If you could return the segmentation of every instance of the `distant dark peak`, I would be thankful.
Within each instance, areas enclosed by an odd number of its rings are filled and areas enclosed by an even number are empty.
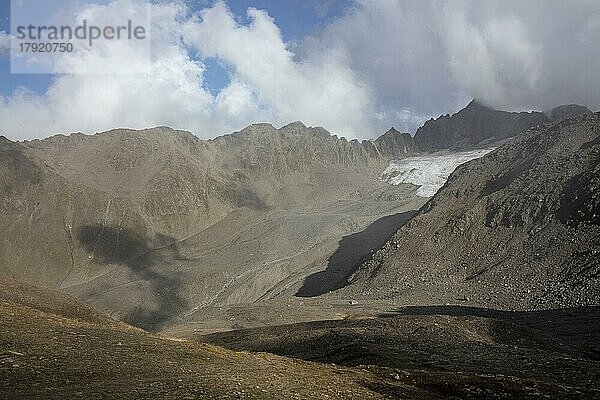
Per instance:
[[[482,111],[498,111],[494,109],[487,106],[476,99],[473,99],[463,109],[459,111],[459,113],[466,110],[473,111],[481,112]]]
[[[375,139],[363,140],[362,145],[366,148],[371,148],[381,156],[388,159],[403,157],[407,154],[413,152],[415,149],[415,145],[413,139],[409,133],[401,133],[393,127]]]
[[[458,112],[450,116],[442,116],[436,119],[427,121],[423,126],[418,129],[415,135],[415,141],[420,151],[433,151],[443,149],[467,149],[477,147],[484,142],[499,141],[516,135],[534,126],[546,122],[547,118],[544,114],[539,112],[525,113],[518,113],[494,110],[474,99],[468,105]]]
[[[410,139],[411,135],[407,133],[403,133],[399,131],[393,127],[390,128],[390,129],[380,136],[376,138],[371,140],[377,143],[383,142],[386,141],[393,141],[395,142],[399,140]]]
[[[557,107],[544,113],[537,111],[526,111],[518,112],[497,110],[489,107],[475,98],[462,109],[451,116],[447,115],[427,121],[415,134],[415,140],[422,151],[430,151],[450,148],[457,149],[466,149],[476,147],[503,140],[517,135],[532,127],[548,122],[556,122],[591,112],[584,106],[571,104]]]
[[[12,141],[6,137],[2,135],[0,135],[0,142],[5,142],[12,143]]]
[[[477,99],[472,99],[467,105],[465,108],[471,108],[479,106],[481,106],[481,103],[476,100]]]
[[[591,110],[584,106],[576,104],[568,104],[555,107],[544,113],[553,121],[558,121],[571,118],[582,115],[586,114],[590,114],[593,112]]]

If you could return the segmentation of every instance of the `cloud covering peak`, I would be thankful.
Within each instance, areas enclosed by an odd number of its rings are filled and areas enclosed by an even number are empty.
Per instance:
[[[41,137],[60,132],[82,131],[91,133],[116,127],[139,128],[158,125],[166,125],[189,130],[201,137],[211,137],[238,129],[254,122],[266,121],[281,125],[294,120],[301,120],[308,125],[323,126],[339,136],[364,138],[376,136],[391,126],[412,132],[428,118],[455,111],[474,97],[489,106],[504,109],[547,109],[558,104],[577,103],[600,109],[600,82],[595,75],[600,71],[600,3],[592,0],[566,1],[551,0],[455,1],[451,2],[414,0],[359,0],[350,4],[344,12],[299,41],[286,42],[277,23],[266,10],[249,7],[245,19],[233,14],[226,2],[219,1],[199,11],[180,1],[152,2],[152,60],[149,68],[137,68],[134,62],[128,74],[57,74],[45,92],[37,94],[23,87],[0,97],[0,133],[14,139]],[[70,58],[74,69],[101,69],[109,63],[131,63],[127,51],[116,51],[98,57]],[[215,93],[207,89],[206,72],[216,62],[228,75],[227,83]],[[95,7],[93,12],[114,12],[121,7],[144,7],[144,0],[114,0],[103,8]],[[74,15],[90,13],[90,5],[79,2],[71,11]],[[8,36],[0,34],[0,49],[7,47]]]

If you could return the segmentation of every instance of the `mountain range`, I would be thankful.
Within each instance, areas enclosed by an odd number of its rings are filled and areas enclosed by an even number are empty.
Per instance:
[[[504,309],[539,309],[597,304],[600,300],[597,280],[600,276],[600,180],[600,119],[598,114],[587,114],[582,117],[532,128],[485,156],[458,167],[446,184],[350,280],[355,293],[398,298],[407,303],[440,304],[459,301],[467,304]],[[362,282],[360,289],[354,285]]]
[[[600,257],[600,115],[578,105],[561,106],[546,112],[498,112],[474,100],[457,113],[426,122],[413,136],[391,129],[376,139],[357,141],[331,135],[326,129],[293,122],[278,129],[264,122],[206,141],[188,132],[162,127],[141,130],[117,129],[92,135],[77,133],[17,143],[0,136],[0,268],[3,323],[12,327],[0,339],[12,347],[42,350],[54,339],[42,332],[56,329],[61,355],[75,371],[75,359],[64,347],[78,346],[65,329],[77,335],[96,335],[105,348],[115,341],[129,349],[156,345],[156,358],[167,363],[176,350],[171,339],[209,342],[235,350],[262,351],[319,362],[318,366],[292,363],[287,357],[268,361],[298,377],[331,361],[352,368],[346,380],[341,369],[323,367],[323,376],[354,388],[357,398],[397,395],[418,398],[489,398],[594,395],[598,385],[571,378],[599,371],[596,329],[587,333],[569,328],[598,320]],[[431,177],[396,181],[385,171],[401,162],[425,158],[435,163],[439,156],[451,161],[446,175],[433,177],[439,190],[430,198],[418,189]],[[186,355],[175,359],[199,376],[235,365],[238,355],[211,345],[184,344]],[[187,357],[213,358],[216,351],[220,361],[199,372],[183,361]],[[130,356],[152,377],[166,372],[148,365],[147,353],[131,350]],[[231,382],[225,379],[201,389],[218,399]],[[565,373],[547,375],[547,360],[565,360]],[[39,328],[15,340],[30,318]],[[259,381],[241,385],[260,399]],[[5,390],[25,394],[17,381],[9,379]],[[323,395],[328,386],[313,380],[311,390]],[[497,355],[497,361],[478,362],[486,353]],[[248,365],[260,365],[260,356],[248,355]],[[106,365],[105,374],[113,380],[117,370]],[[544,332],[544,320],[554,321],[550,332]],[[32,371],[42,368],[36,359],[30,361]],[[185,396],[198,395],[185,383]],[[133,362],[118,351],[118,362]],[[162,392],[138,389],[147,397]],[[476,158],[452,169],[465,160],[465,152]],[[477,358],[461,354],[468,347]],[[516,343],[520,349],[502,352]],[[99,357],[93,348],[88,356]]]

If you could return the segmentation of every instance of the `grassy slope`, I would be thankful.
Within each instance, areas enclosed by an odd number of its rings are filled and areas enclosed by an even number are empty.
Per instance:
[[[295,360],[273,355],[231,351],[211,345],[157,337],[109,318],[65,295],[10,281],[2,281],[0,286],[0,392],[9,399],[28,398],[48,399],[53,398],[153,398],[324,398],[328,396],[336,398],[378,398],[383,397],[369,389],[369,385],[376,385],[379,380],[368,372]]]

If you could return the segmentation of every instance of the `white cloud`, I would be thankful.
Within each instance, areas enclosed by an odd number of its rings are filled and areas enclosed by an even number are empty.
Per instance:
[[[333,48],[346,55],[348,66],[373,89],[375,109],[379,118],[371,124],[380,131],[391,125],[399,125],[400,129],[413,130],[421,116],[435,116],[455,111],[474,97],[494,107],[505,109],[544,109],[564,103],[580,103],[595,109],[600,109],[600,82],[596,76],[600,66],[600,2],[589,0],[560,1],[554,0],[490,0],[486,1],[468,0],[443,1],[437,0],[357,0],[353,8],[302,44],[300,51],[304,54],[329,51]],[[395,115],[398,110],[408,110],[413,116],[403,121]]]
[[[471,1],[355,0],[343,14],[305,38],[286,44],[277,25],[265,11],[248,8],[248,23],[239,22],[222,1],[196,15],[192,15],[184,2],[152,2],[152,61],[150,65],[137,64],[127,49],[114,48],[101,54],[66,59],[72,69],[101,70],[120,65],[136,72],[128,74],[74,74],[56,75],[47,92],[37,95],[22,89],[0,98],[0,133],[16,139],[41,137],[58,132],[84,131],[89,133],[119,126],[138,128],[164,124],[189,130],[205,138],[239,129],[252,122],[267,121],[280,124],[299,119],[309,125],[321,125],[335,133],[349,137],[374,137],[392,126],[405,131],[413,131],[428,117],[455,111],[473,97],[495,107],[507,109],[545,109],[559,104],[575,102],[600,110],[600,82],[596,77],[600,65],[600,3],[592,0]],[[204,78],[206,58],[215,58],[231,72],[230,81],[219,93],[213,94],[206,89]],[[118,13],[119,7],[143,6],[146,0],[114,0],[109,7],[71,10],[75,12]],[[7,35],[0,32],[0,49],[7,48]]]
[[[215,98],[214,107],[212,111],[215,126],[219,126],[220,132],[231,132],[254,121],[272,121],[276,120],[269,110],[262,108],[256,92],[249,85],[234,77],[228,86],[222,89]]]
[[[439,16],[443,40],[449,57],[449,67],[455,79],[462,84],[463,88],[475,97],[485,99],[492,99],[496,103],[505,104],[513,98],[520,96],[522,91],[529,91],[534,90],[540,77],[541,61],[538,48],[529,41],[524,31],[523,24],[514,18],[490,21],[486,26],[479,28],[471,24],[467,19],[465,10],[447,9],[445,13]]]
[[[371,120],[372,134],[384,131],[392,125],[401,130],[414,131],[416,122],[422,120],[424,116],[436,116],[463,105],[468,99],[450,77],[444,57],[440,38],[432,17],[434,8],[431,2],[421,1],[360,0],[347,14],[335,20],[321,32],[303,42],[298,50],[307,55],[320,53],[325,56],[333,50],[345,57],[346,63],[374,92],[374,105],[378,118]],[[404,119],[396,119],[397,112],[402,112]],[[406,113],[412,114],[408,119]]]
[[[205,135],[212,135],[210,113],[214,98],[202,87],[204,67],[202,63],[191,59],[180,41],[179,21],[186,16],[186,9],[179,4],[163,4],[153,6],[153,24],[157,33],[152,40],[153,59],[150,65],[135,63],[126,48],[114,47],[101,58],[95,52],[86,57],[71,57],[65,60],[74,71],[86,70],[95,72],[112,69],[112,64],[127,64],[134,73],[92,74],[68,74],[56,76],[46,92],[40,96],[20,90],[2,100],[0,108],[0,129],[7,137],[18,139],[48,136],[53,133],[82,131],[91,133],[116,127],[130,127],[139,128],[163,124],[192,130]],[[135,6],[143,2],[123,0],[114,2],[112,7],[94,8],[93,12],[119,12],[114,8]],[[84,8],[73,12],[85,13],[91,11]]]
[[[278,28],[266,12],[251,8],[247,11],[252,23],[246,26],[237,23],[224,3],[217,2],[214,6],[203,11],[200,17],[189,17],[187,8],[181,3],[159,3],[152,8],[152,64],[137,63],[127,47],[94,47],[94,51],[61,59],[61,68],[76,72],[95,72],[83,74],[75,73],[57,76],[44,95],[17,92],[3,99],[0,110],[0,128],[7,136],[18,139],[46,136],[53,133],[74,131],[93,132],[121,126],[138,128],[156,125],[168,125],[189,130],[203,137],[211,137],[243,127],[251,122],[264,121],[280,124],[299,119],[310,125],[320,125],[347,137],[369,136],[371,110],[369,89],[359,83],[353,71],[333,56],[295,61]],[[216,57],[228,64],[232,71],[231,82],[214,97],[204,86],[204,63],[189,57],[183,38],[197,49],[202,57]],[[93,14],[107,20],[123,7],[142,6],[143,1],[119,0],[108,6],[85,8],[72,12],[89,17]],[[111,71],[124,64],[132,74],[96,74],[104,70]],[[32,109],[39,109],[38,118],[28,119]]]
[[[26,136],[19,135],[19,132],[26,132],[39,133],[36,135],[34,134],[28,137],[39,137],[46,136],[50,132],[56,132],[52,127],[47,131],[40,132],[40,128],[43,127],[51,121],[51,111],[47,99],[42,96],[38,96],[23,88],[19,88],[10,97],[6,98],[0,97],[0,134],[8,137],[12,139],[19,139]]]
[[[436,16],[440,29],[442,42],[448,55],[449,67],[454,79],[472,96],[504,108],[520,108],[523,104],[510,104],[516,99],[521,99],[533,92],[540,83],[543,61],[540,46],[533,44],[528,34],[524,23],[513,16],[500,17],[478,24],[468,19],[468,9],[465,2],[447,3]]]
[[[217,57],[233,67],[234,81],[252,88],[259,102],[273,117],[275,123],[284,123],[294,120],[301,120],[308,124],[325,126],[333,132],[350,137],[363,137],[368,134],[370,126],[369,121],[371,113],[371,95],[368,88],[360,82],[352,70],[334,53],[316,57],[308,57],[300,62],[294,60],[294,54],[289,50],[273,20],[266,12],[252,8],[248,8],[249,25],[238,24],[225,4],[219,1],[215,6],[202,12],[198,20],[189,21],[184,30],[186,39],[205,57]]]

